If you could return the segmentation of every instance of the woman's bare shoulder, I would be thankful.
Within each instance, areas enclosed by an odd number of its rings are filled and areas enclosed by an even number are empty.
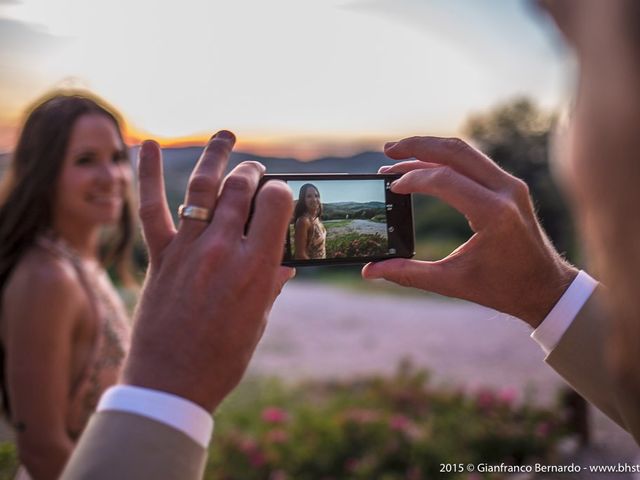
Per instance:
[[[296,225],[295,223],[296,228],[305,227],[309,228],[308,227],[312,224],[311,220],[308,216],[304,215],[297,218],[296,223]]]
[[[80,308],[86,300],[86,294],[75,269],[68,261],[58,258],[39,248],[33,248],[24,254],[13,270],[4,288],[2,301],[3,313],[11,317],[11,313],[25,312],[29,310],[42,309],[50,309],[49,314],[54,315],[59,309],[68,312]]]

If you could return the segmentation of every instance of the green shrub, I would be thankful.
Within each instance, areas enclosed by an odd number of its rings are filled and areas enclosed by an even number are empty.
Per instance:
[[[520,464],[535,461],[550,461],[556,443],[564,434],[560,417],[552,411],[537,408],[520,401],[513,390],[494,391],[486,389],[471,393],[454,390],[441,390],[430,387],[427,373],[405,365],[391,378],[374,377],[353,381],[307,382],[295,387],[286,387],[278,382],[244,384],[221,408],[206,475],[211,480],[235,480],[390,479],[456,478],[460,474],[439,472],[441,463],[501,463]]]
[[[374,376],[353,381],[310,381],[294,386],[287,386],[278,380],[246,379],[220,408],[205,476],[209,480],[338,480],[465,478],[465,474],[440,472],[440,464],[447,463],[529,464],[535,461],[550,464],[557,442],[567,434],[561,417],[552,410],[536,408],[518,398],[513,388],[497,391],[486,389],[470,392],[435,388],[429,384],[428,374],[405,363],[392,377]],[[15,448],[11,443],[0,443],[0,480],[13,478],[18,464]],[[486,478],[502,478],[495,475]]]
[[[16,449],[13,443],[7,442],[2,442],[0,445],[0,480],[10,480],[14,478],[18,467],[18,458]]]

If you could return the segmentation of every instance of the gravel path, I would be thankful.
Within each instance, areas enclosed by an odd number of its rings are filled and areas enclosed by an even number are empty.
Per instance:
[[[325,222],[329,238],[347,233],[356,232],[362,234],[377,234],[386,237],[386,223],[375,222],[370,220],[360,219],[353,219],[349,224],[339,227],[331,227],[330,221]]]
[[[499,387],[534,388],[537,401],[546,402],[552,401],[561,380],[543,361],[543,353],[529,337],[530,329],[518,320],[477,305],[434,297],[371,295],[329,286],[299,281],[288,284],[273,309],[268,327],[252,365],[255,373],[281,375],[291,378],[313,377],[320,378],[348,377],[370,373],[392,373],[402,358],[409,358],[417,365],[427,367],[433,372],[435,382],[463,385],[472,388],[484,385]]]

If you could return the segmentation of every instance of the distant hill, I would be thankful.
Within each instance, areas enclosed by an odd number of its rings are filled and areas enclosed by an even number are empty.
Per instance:
[[[365,152],[349,157],[326,157],[311,161],[303,162],[293,158],[281,158],[267,157],[241,152],[232,152],[229,164],[229,170],[233,168],[240,162],[249,160],[260,162],[266,166],[268,173],[337,173],[341,172],[348,173],[375,173],[379,167],[391,161],[380,152]],[[202,151],[202,147],[187,147],[185,148],[171,148],[163,149],[165,167],[173,171],[190,170],[197,160]],[[137,155],[137,147],[132,149],[132,155]]]
[[[374,152],[366,152],[350,157],[327,157],[312,161],[303,162],[293,158],[278,158],[266,157],[240,152],[235,152],[231,155],[228,167],[228,172],[243,161],[256,161],[265,165],[268,173],[376,173],[379,167],[390,162],[382,153]],[[171,190],[176,189],[183,192],[186,187],[188,177],[202,150],[200,147],[190,147],[188,148],[172,148],[163,150],[165,171],[167,183],[171,185]]]
[[[337,208],[348,208],[352,209],[363,208],[385,208],[385,203],[376,201],[371,201],[367,202],[341,202],[325,203],[322,205],[331,206]]]
[[[380,166],[394,163],[381,152],[365,152],[349,157],[327,157],[305,162],[292,158],[280,158],[266,157],[240,152],[232,152],[227,170],[228,172],[243,161],[256,161],[265,165],[268,173],[376,173]],[[183,148],[171,148],[163,149],[165,179],[168,199],[173,211],[177,210],[177,206],[182,201],[190,173],[202,151],[202,147],[187,147]],[[132,149],[131,153],[132,159],[137,156],[137,147]]]
[[[233,152],[229,162],[228,171],[244,160],[258,161],[266,166],[268,173],[376,173],[379,167],[393,162],[380,152],[365,152],[349,157],[326,157],[311,161],[301,161],[294,158],[285,158],[267,157],[241,152]],[[165,174],[179,174],[188,175],[202,151],[202,147],[185,147],[183,148],[169,148],[163,149]],[[0,153],[0,173],[4,170],[10,159],[10,153]],[[139,147],[132,147],[130,150],[132,159],[136,159]]]
[[[322,218],[326,220],[341,219],[351,218],[352,219],[358,218],[367,219],[371,219],[377,216],[385,216],[385,202],[370,201],[368,202],[343,202],[323,203],[323,213]]]
[[[257,161],[265,165],[268,173],[376,173],[379,167],[393,162],[380,152],[365,152],[349,157],[327,157],[305,162],[292,158],[280,158],[266,157],[240,152],[232,152],[227,170],[228,172],[243,161]],[[185,147],[181,148],[169,148],[163,149],[163,162],[167,194],[172,212],[176,211],[177,207],[182,201],[190,173],[202,151],[202,147]],[[10,159],[10,154],[0,154],[0,176],[2,175]],[[139,147],[132,147],[130,151],[131,159],[137,158]]]

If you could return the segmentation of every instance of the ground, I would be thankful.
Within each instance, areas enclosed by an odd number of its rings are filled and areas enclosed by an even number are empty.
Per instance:
[[[377,234],[386,238],[386,225],[387,224],[364,219],[355,219],[351,220],[329,220],[324,222],[329,238],[340,235],[353,232],[357,232],[361,234]]]
[[[531,330],[517,319],[477,305],[424,294],[413,296],[384,294],[380,289],[371,289],[374,293],[361,292],[307,281],[294,280],[287,285],[274,306],[265,335],[250,366],[249,373],[281,377],[288,381],[305,378],[329,379],[354,377],[359,375],[393,372],[400,361],[408,358],[417,366],[428,368],[432,372],[434,382],[472,391],[482,385],[515,388],[520,395],[529,394],[537,403],[546,404],[553,402],[558,389],[565,388],[563,380],[543,361],[544,354],[529,336]],[[615,464],[619,462],[639,463],[640,453],[630,436],[593,408],[591,414],[594,435],[593,446],[566,455],[564,462],[582,464]],[[624,480],[634,478],[629,474],[588,475],[588,479],[609,479]],[[565,474],[556,476],[544,475],[544,479],[574,480],[585,476]],[[3,439],[10,438],[6,427],[0,434]]]
[[[402,359],[410,358],[414,364],[430,370],[436,383],[472,390],[484,385],[500,388],[515,388],[521,394],[529,394],[537,403],[548,404],[554,401],[558,389],[566,387],[563,381],[544,361],[544,353],[529,336],[530,328],[517,319],[471,303],[450,300],[435,296],[403,296],[358,292],[312,282],[294,281],[288,284],[274,306],[266,332],[250,368],[251,373],[278,376],[294,381],[299,378],[344,378],[373,373],[392,372]],[[630,436],[593,408],[591,414],[594,436],[593,446],[570,453],[564,458],[566,462],[576,461],[582,464],[615,464],[619,462],[640,463],[640,452]],[[630,474],[593,474],[590,479],[632,479]],[[564,474],[557,478],[571,480],[585,476]],[[544,475],[544,479],[553,479],[552,475]]]

